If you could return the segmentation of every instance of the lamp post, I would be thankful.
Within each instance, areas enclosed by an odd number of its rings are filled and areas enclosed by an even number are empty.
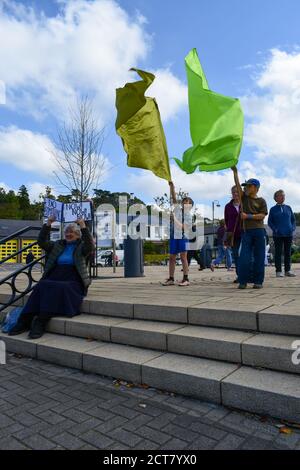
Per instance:
[[[214,200],[213,202],[212,200],[212,221],[213,237],[215,233],[214,224],[215,207],[216,205],[216,207],[220,207],[220,204],[218,200]]]

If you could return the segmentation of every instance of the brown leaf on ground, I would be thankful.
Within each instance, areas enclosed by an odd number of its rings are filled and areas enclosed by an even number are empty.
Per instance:
[[[280,433],[289,435],[293,433],[293,430],[292,429],[285,426],[282,426],[279,430]]]

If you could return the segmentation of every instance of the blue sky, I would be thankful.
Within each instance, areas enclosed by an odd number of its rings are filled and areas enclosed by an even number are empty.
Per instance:
[[[262,181],[261,193],[272,205],[272,193],[281,187],[286,190],[289,202],[300,211],[300,191],[298,182],[300,176],[298,130],[300,119],[300,37],[299,32],[300,2],[296,0],[214,0],[210,2],[199,0],[122,0],[118,2],[109,0],[71,0],[67,2],[50,0],[8,2],[4,0],[0,9],[0,60],[4,66],[0,78],[6,85],[6,103],[0,106],[0,185],[15,189],[24,183],[29,187],[32,197],[36,197],[44,185],[49,184],[58,192],[63,192],[52,177],[53,164],[49,159],[49,150],[58,125],[65,116],[66,109],[76,93],[89,92],[94,95],[100,124],[106,126],[108,135],[102,152],[109,168],[101,185],[102,189],[133,192],[147,202],[167,190],[167,184],[145,171],[126,167],[126,158],[119,139],[114,132],[114,89],[136,76],[127,72],[131,65],[153,71],[158,76],[148,95],[156,97],[161,110],[170,156],[180,156],[190,144],[184,57],[193,46],[197,49],[211,89],[223,94],[241,98],[246,118],[245,139],[239,165],[242,179],[257,175]],[[203,205],[208,217],[212,199],[218,199],[223,206],[227,199],[232,182],[232,172],[185,174],[171,164],[176,186],[188,191],[197,202]]]

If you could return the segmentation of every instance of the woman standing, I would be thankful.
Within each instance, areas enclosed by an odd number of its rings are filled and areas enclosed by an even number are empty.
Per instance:
[[[224,215],[226,228],[227,240],[230,245],[231,245],[233,258],[235,265],[237,279],[233,282],[238,283],[238,268],[239,250],[241,242],[241,230],[240,207],[240,202],[239,193],[237,187],[233,186],[231,190],[232,199],[225,207]]]
[[[43,276],[34,288],[23,310],[15,327],[10,331],[9,335],[16,335],[29,330],[29,339],[37,339],[43,335],[47,323],[50,318],[56,316],[63,316],[72,317],[80,313],[80,306],[91,282],[87,267],[87,260],[94,248],[93,239],[83,219],[71,224],[67,225],[64,231],[65,239],[54,242],[49,240],[51,225],[55,218],[49,217],[48,222],[42,227],[38,239],[38,244],[47,253],[47,259]]]
[[[272,229],[275,248],[275,257],[276,277],[284,277],[282,270],[282,247],[284,250],[284,258],[285,276],[292,277],[296,276],[291,271],[291,250],[293,234],[296,228],[296,222],[294,214],[290,206],[284,204],[285,200],[285,194],[283,190],[279,190],[274,193],[274,198],[276,205],[271,208],[268,220],[268,226]]]

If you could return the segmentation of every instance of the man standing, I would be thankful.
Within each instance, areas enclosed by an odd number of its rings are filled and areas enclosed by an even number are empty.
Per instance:
[[[294,214],[290,206],[284,204],[285,200],[285,194],[283,190],[279,190],[274,193],[274,198],[276,205],[271,208],[268,220],[268,226],[272,229],[275,248],[275,259],[276,277],[284,277],[282,270],[282,247],[284,250],[284,260],[285,276],[292,277],[296,276],[291,271],[291,249],[293,234],[296,228],[296,222]]]
[[[211,263],[211,270],[214,271],[215,267],[221,264],[224,258],[226,259],[226,266],[228,271],[232,270],[231,269],[232,261],[231,250],[227,243],[226,244],[225,235],[225,224],[224,220],[220,220],[219,225],[219,227],[217,231],[217,250],[218,250],[216,259]]]
[[[238,265],[239,251],[241,240],[241,230],[240,207],[240,199],[238,190],[236,186],[231,187],[231,193],[232,197],[231,201],[225,206],[224,215],[226,229],[227,243],[231,246],[233,258],[235,265],[237,279],[233,282],[238,283]]]
[[[253,261],[253,288],[260,290],[263,286],[265,271],[265,238],[264,219],[268,213],[266,201],[264,199],[257,196],[260,187],[260,183],[256,178],[251,178],[242,185],[245,187],[245,192],[243,192],[238,176],[237,167],[232,167],[235,181],[240,197],[242,210],[241,215],[244,230],[242,235],[240,251],[238,275],[239,285],[239,289],[245,289],[250,275],[249,270]]]

